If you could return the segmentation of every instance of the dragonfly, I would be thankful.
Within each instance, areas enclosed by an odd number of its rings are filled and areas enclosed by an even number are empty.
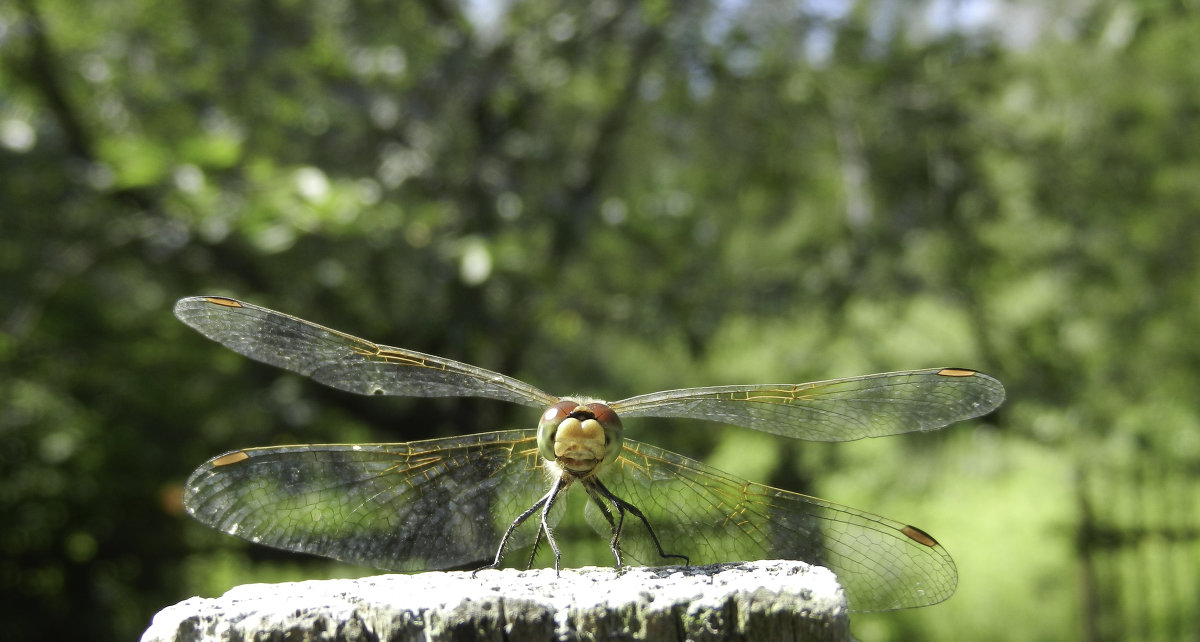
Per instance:
[[[556,570],[562,557],[553,533],[564,512],[566,493],[579,486],[587,495],[583,517],[608,543],[618,569],[628,559],[644,565],[701,564],[768,559],[797,560],[830,568],[838,577],[853,611],[878,611],[925,606],[946,600],[955,590],[958,572],[950,555],[933,537],[915,526],[817,498],[744,480],[685,456],[624,437],[622,418],[671,417],[723,422],[785,437],[821,441],[844,441],[934,429],[989,413],[1004,401],[1004,386],[992,377],[966,368],[938,368],[886,373],[799,384],[724,385],[653,392],[609,403],[593,398],[555,396],[515,378],[439,356],[383,345],[256,305],[217,295],[179,299],[175,315],[200,333],[247,357],[295,372],[337,389],[367,395],[490,398],[542,409],[537,427],[398,443],[299,445],[246,448],[216,456],[196,469],[185,483],[184,506],[193,517],[216,529],[258,544],[386,570],[406,572],[501,566],[506,551],[532,547],[529,566],[543,541],[553,549]]]

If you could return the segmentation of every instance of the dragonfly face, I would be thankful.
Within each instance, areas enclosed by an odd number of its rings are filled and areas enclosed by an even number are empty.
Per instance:
[[[621,453],[623,427],[619,418],[611,408],[602,402],[571,399],[565,399],[549,407],[543,414],[539,424],[537,440],[541,456],[576,475],[588,474],[601,464],[611,464]]]
[[[970,369],[944,368],[886,373],[812,383],[717,386],[656,392],[612,402],[556,397],[518,379],[438,356],[378,344],[281,313],[223,297],[189,297],[176,303],[175,315],[199,332],[246,356],[303,374],[325,385],[360,394],[487,397],[539,408],[543,412],[537,429],[500,431],[406,443],[305,445],[244,449],[215,457],[192,473],[185,486],[184,506],[197,520],[256,543],[391,570],[422,571],[500,562],[506,548],[536,547],[544,540],[560,556],[551,531],[562,513],[561,494],[578,485],[590,498],[584,517],[606,538],[619,567],[625,557],[644,563],[709,563],[758,559],[794,559],[828,567],[838,575],[853,611],[886,610],[935,604],[952,595],[958,579],[954,563],[938,542],[919,528],[857,509],[739,479],[697,461],[624,437],[621,417],[680,417],[729,423],[791,438],[840,441],[933,429],[990,412],[1005,399],[999,381]]]

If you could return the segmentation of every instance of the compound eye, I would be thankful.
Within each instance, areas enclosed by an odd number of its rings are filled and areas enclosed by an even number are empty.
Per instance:
[[[544,412],[539,425],[556,425],[569,416],[570,411],[561,404],[557,404],[550,407]]]
[[[618,415],[608,405],[600,403],[592,403],[587,405],[588,410],[591,412],[595,419],[605,426],[614,425],[612,424],[620,425],[620,421]]]
[[[569,418],[571,414],[578,406],[575,402],[563,401],[549,407],[543,414],[539,423],[537,439],[540,454],[546,459],[553,461],[555,459],[554,446],[558,428],[563,421]]]
[[[601,425],[605,435],[605,455],[604,462],[611,463],[617,459],[622,449],[623,437],[623,427],[619,416],[608,405],[601,403],[589,403],[587,408]]]

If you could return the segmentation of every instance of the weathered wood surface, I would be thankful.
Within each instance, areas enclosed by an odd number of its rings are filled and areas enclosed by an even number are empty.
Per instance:
[[[220,598],[192,598],[160,611],[142,638],[142,642],[184,642],[216,640],[334,640],[359,641],[526,640],[530,641],[619,640],[849,640],[846,600],[831,571],[792,561],[765,561],[694,567],[564,569],[558,577],[553,570],[486,570],[472,577],[470,572],[435,572],[410,575],[386,575],[355,579],[236,586]]]

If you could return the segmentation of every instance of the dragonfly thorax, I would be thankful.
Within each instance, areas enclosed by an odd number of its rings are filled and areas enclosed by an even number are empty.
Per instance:
[[[538,440],[539,452],[545,459],[556,462],[569,472],[580,475],[589,473],[602,463],[612,462],[620,454],[623,429],[619,418],[609,406],[601,402],[565,399],[545,410],[538,428]]]

